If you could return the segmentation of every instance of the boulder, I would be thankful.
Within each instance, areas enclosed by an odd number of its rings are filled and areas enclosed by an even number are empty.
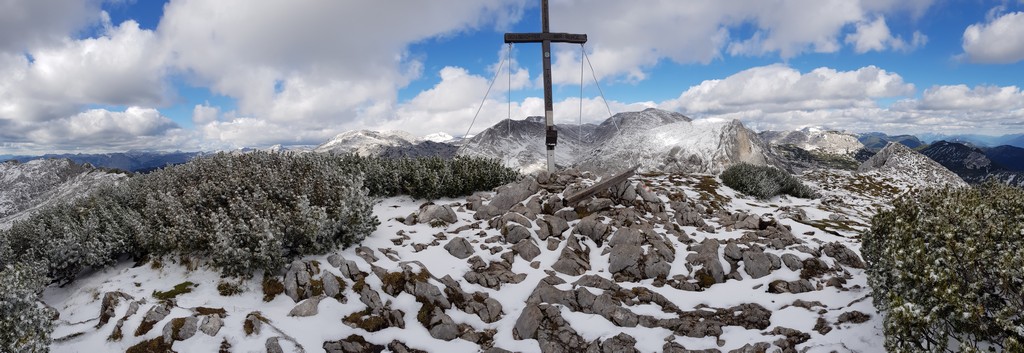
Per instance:
[[[199,330],[209,336],[216,336],[221,328],[222,328],[224,323],[222,317],[215,315],[208,315],[210,316],[205,316],[203,321],[199,328]]]
[[[488,204],[481,206],[474,216],[475,219],[489,219],[493,217],[507,213],[511,208],[514,205],[524,201],[538,191],[540,187],[536,180],[532,177],[529,176],[518,182],[499,187],[497,193]]]
[[[457,216],[451,206],[445,205],[439,205],[428,203],[420,207],[419,212],[416,218],[418,223],[429,223],[439,221],[449,224],[454,223],[458,221]]]
[[[797,271],[801,270],[803,268],[803,264],[797,256],[792,254],[787,253],[782,255],[781,258],[782,261],[790,270]]]
[[[643,276],[638,265],[643,258],[643,251],[641,247],[633,244],[621,244],[612,248],[609,260],[609,272],[613,274],[622,274],[632,278],[639,278]]]
[[[500,261],[491,262],[488,264],[484,263],[477,255],[469,259],[471,270],[464,275],[467,282],[476,284],[496,290],[500,289],[502,284],[511,283],[519,283],[526,279],[527,274],[517,274],[511,271],[511,266],[508,262]]]
[[[331,273],[325,272],[322,276],[322,281],[324,293],[326,296],[334,298],[339,298],[342,288],[342,280],[338,277]]]
[[[265,342],[266,353],[284,353],[284,352],[279,342],[280,337],[269,337]]]
[[[589,238],[599,245],[602,245],[611,231],[610,227],[599,220],[596,215],[591,215],[586,217],[585,217],[578,223],[574,229],[574,233],[580,234]]]
[[[175,304],[168,302],[163,303],[157,304],[150,308],[144,316],[142,321],[135,332],[135,336],[140,336],[149,332],[154,326],[158,322],[164,319],[170,312],[170,310]]]
[[[111,318],[115,315],[115,310],[121,299],[129,300],[133,298],[125,293],[118,291],[105,293],[101,302],[99,321],[96,327],[98,328],[103,326],[108,323]]]
[[[589,256],[589,250],[582,247],[576,237],[571,237],[561,253],[558,260],[552,265],[552,269],[558,272],[574,276],[581,275],[590,269]]]
[[[865,268],[865,265],[863,261],[855,252],[838,242],[833,242],[822,245],[822,252],[826,255],[834,259],[841,264],[849,267],[861,269]]]
[[[752,251],[748,251],[743,254],[744,271],[753,278],[760,278],[770,274],[772,267],[772,262],[769,254],[761,252]]]
[[[439,307],[435,307],[427,314],[428,318],[425,325],[432,338],[448,341],[450,341],[458,337],[459,333],[459,329],[450,316],[444,313],[444,310]]]
[[[725,273],[718,254],[718,248],[721,246],[717,239],[711,238],[707,238],[701,243],[689,249],[698,253],[687,255],[687,261],[694,264],[703,265],[702,271],[705,271],[712,283],[721,283],[725,281]]]
[[[539,239],[543,241],[544,240],[551,236],[557,237],[561,237],[564,232],[569,228],[567,221],[563,218],[546,215],[542,215],[538,221],[537,219],[537,224],[540,228],[538,235]]]
[[[179,341],[186,340],[194,336],[198,329],[199,319],[193,316],[192,317],[180,318],[176,318],[169,321],[164,327],[162,331],[162,336],[165,342],[170,343],[174,341]]]
[[[285,275],[283,283],[285,290],[285,294],[290,297],[293,301],[298,302],[311,296],[313,291],[311,286],[312,276],[312,266],[308,263],[300,260],[296,260],[291,263]]]
[[[815,287],[806,279],[799,279],[801,280],[790,281],[776,280],[771,282],[768,286],[768,293],[792,293],[796,294],[814,291]]]
[[[475,251],[472,245],[465,238],[461,237],[455,237],[444,246],[444,249],[448,251],[451,255],[456,257],[460,259],[465,259],[473,255]]]
[[[539,247],[530,239],[524,239],[516,243],[512,248],[520,257],[527,261],[531,261],[535,258],[540,255],[541,251]]]
[[[318,306],[323,297],[321,296],[314,296],[303,301],[298,304],[289,311],[288,316],[295,317],[306,317],[313,316],[318,314]]]
[[[640,352],[634,347],[637,342],[635,338],[625,333],[621,333],[606,340],[600,344],[602,353],[609,353]]]
[[[363,337],[355,335],[351,335],[344,339],[336,341],[325,341],[322,347],[326,353],[351,353],[374,352],[382,352],[386,347],[382,345],[373,344],[366,341]]]
[[[743,256],[742,249],[738,246],[736,242],[732,240],[730,240],[725,247],[724,254],[726,258],[734,261],[738,261],[742,260]]]
[[[524,239],[529,239],[532,233],[528,228],[517,224],[507,224],[502,230],[502,234],[505,238],[505,242],[509,244],[515,244]]]

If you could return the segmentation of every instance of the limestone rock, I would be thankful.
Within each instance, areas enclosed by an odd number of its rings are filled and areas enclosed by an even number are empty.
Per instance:
[[[370,343],[366,341],[363,337],[355,335],[351,335],[344,339],[336,341],[325,341],[322,347],[326,353],[352,353],[375,352],[382,352],[385,348],[384,346]]]
[[[530,238],[532,232],[525,227],[517,224],[508,224],[503,228],[502,233],[505,239],[506,243],[515,244],[524,239]]]
[[[489,203],[481,206],[474,216],[475,219],[489,219],[493,217],[507,213],[511,208],[514,205],[524,201],[538,191],[540,187],[536,180],[532,177],[528,176],[521,181],[503,186],[498,188],[497,194],[493,197]]]
[[[539,240],[546,240],[549,236],[560,237],[569,227],[569,226],[565,219],[548,215],[544,215],[536,222],[540,228],[538,234]]]
[[[465,259],[474,254],[474,250],[471,244],[465,238],[461,237],[456,237],[443,247],[452,255],[460,259]]]
[[[640,352],[634,347],[637,342],[635,338],[625,333],[619,333],[619,334],[608,339],[601,343],[601,352],[605,353]]]
[[[447,205],[439,205],[428,203],[420,207],[419,212],[416,218],[418,223],[430,223],[436,221],[440,221],[449,224],[454,223],[458,221],[457,215],[451,207]]]
[[[803,268],[803,264],[797,256],[792,254],[782,254],[781,259],[786,266],[791,270],[798,271]]]
[[[690,250],[698,252],[695,254],[691,254],[686,258],[690,263],[702,265],[703,267],[702,271],[705,271],[712,283],[721,283],[725,281],[725,273],[718,255],[718,249],[720,245],[717,239],[712,238],[708,238],[696,246],[692,246]]]
[[[312,296],[312,274],[311,276],[312,269],[310,264],[304,261],[296,260],[291,263],[285,275],[283,283],[285,290],[285,294],[291,298],[295,303]]]
[[[605,240],[611,232],[611,229],[607,225],[600,221],[598,219],[596,215],[591,215],[584,218],[578,223],[574,229],[575,233],[588,237],[600,246],[604,243]]]
[[[826,255],[834,259],[841,264],[849,267],[861,269],[865,268],[865,265],[863,261],[855,252],[838,242],[833,242],[822,245],[822,252]]]
[[[793,294],[808,292],[815,290],[814,286],[806,279],[799,279],[801,280],[790,281],[776,280],[771,282],[768,286],[768,292],[771,293],[795,293]]]
[[[767,253],[751,251],[746,251],[743,256],[744,271],[753,278],[760,278],[770,274],[772,267],[772,261]]]
[[[220,316],[214,315],[205,316],[203,321],[200,326],[199,330],[206,334],[210,336],[216,336],[224,324],[223,320]]]
[[[280,337],[271,337],[266,340],[265,344],[266,352],[269,353],[284,353],[284,352],[279,342]]]
[[[539,247],[530,239],[523,239],[517,243],[511,248],[521,257],[527,261],[531,261],[535,258],[540,255],[541,251]]]
[[[115,315],[115,310],[121,299],[129,300],[133,298],[125,293],[118,291],[105,293],[101,302],[99,321],[96,327],[98,328],[103,326],[108,323],[111,318]]]
[[[193,316],[192,317],[180,318],[176,318],[169,321],[164,327],[162,331],[162,336],[165,342],[170,343],[174,341],[179,341],[186,340],[194,336],[198,329],[199,319]]]
[[[507,283],[519,283],[526,279],[527,274],[517,274],[511,271],[511,264],[503,261],[498,261],[485,264],[478,256],[470,257],[471,270],[464,275],[467,282],[481,285],[493,289],[500,289],[501,285]]]
[[[135,332],[135,336],[140,336],[149,332],[154,326],[158,322],[164,319],[169,314],[173,304],[169,302],[164,302],[166,303],[157,304],[150,308],[145,315],[140,325]]]
[[[570,237],[569,241],[562,251],[558,260],[552,265],[552,269],[561,273],[575,276],[583,274],[590,269],[589,256],[589,250],[582,247],[576,237]]]
[[[340,278],[329,272],[325,272],[322,277],[322,281],[324,293],[327,297],[338,298],[341,293],[342,287],[342,282]]]
[[[323,297],[321,296],[314,296],[303,301],[297,304],[288,314],[288,316],[295,317],[306,317],[313,316],[318,314],[318,306]]]

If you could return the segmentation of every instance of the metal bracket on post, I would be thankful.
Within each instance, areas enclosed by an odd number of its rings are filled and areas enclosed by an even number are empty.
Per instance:
[[[549,127],[546,131],[546,144],[549,148],[547,149],[553,149],[554,146],[557,145],[558,131],[553,128]]]

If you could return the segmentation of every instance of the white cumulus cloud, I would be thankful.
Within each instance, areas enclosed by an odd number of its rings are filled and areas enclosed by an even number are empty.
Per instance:
[[[805,0],[783,1],[746,0],[730,1],[688,1],[685,5],[672,1],[646,2],[642,3],[610,0],[566,0],[551,2],[551,31],[587,33],[590,41],[587,45],[592,61],[601,78],[613,77],[631,81],[646,79],[646,70],[663,60],[681,63],[709,63],[728,55],[777,55],[783,59],[790,59],[807,52],[830,53],[840,50],[846,42],[862,52],[887,49],[908,51],[925,44],[927,37],[919,32],[910,33],[907,40],[898,34],[893,34],[882,19],[888,15],[909,13],[912,18],[921,17],[931,6],[934,0]],[[560,44],[555,50],[554,78],[556,83],[572,84],[579,81],[579,49]]]
[[[987,22],[970,25],[964,32],[962,45],[965,57],[971,62],[1004,64],[1018,62],[1024,59],[1024,12],[1014,12],[1001,15]]]
[[[914,91],[914,85],[904,82],[901,76],[873,66],[864,67],[854,71],[839,71],[829,68],[819,68],[804,74],[785,65],[772,65],[748,69],[721,80],[708,80],[683,92],[678,99],[663,104],[668,107],[680,110],[689,114],[720,114],[756,110],[770,112],[802,110],[830,109],[875,106],[874,99],[912,95]]]

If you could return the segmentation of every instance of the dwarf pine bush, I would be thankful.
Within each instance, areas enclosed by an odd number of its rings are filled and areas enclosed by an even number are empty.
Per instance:
[[[516,180],[520,175],[492,160],[459,157],[449,160],[434,158],[410,159],[385,159],[369,157],[257,152],[242,154],[216,154],[143,175],[135,176],[117,185],[110,185],[69,203],[48,207],[0,232],[0,322],[0,352],[46,352],[52,329],[51,312],[39,303],[38,294],[49,282],[68,283],[84,270],[112,265],[119,259],[149,255],[204,259],[225,275],[247,277],[258,271],[276,271],[292,258],[309,254],[321,254],[359,242],[380,224],[372,212],[375,197],[405,194],[420,198],[456,197],[491,188]]]
[[[215,154],[126,180],[118,185],[109,186],[71,203],[46,208],[0,233],[0,265],[36,260],[46,265],[45,275],[60,283],[70,282],[83,270],[111,265],[120,258],[146,255],[192,257],[210,260],[210,264],[227,275],[246,276],[260,270],[275,271],[292,258],[309,254],[322,254],[337,248],[358,243],[379,224],[372,212],[374,197],[405,194],[420,198],[456,197],[491,188],[516,180],[520,174],[491,160],[459,157],[447,160],[438,158],[388,159],[350,155],[300,154],[255,152],[243,154]]]
[[[989,347],[1008,352],[1024,352],[1024,234],[1024,190],[992,182],[977,187],[927,191],[895,201],[892,209],[880,212],[873,218],[870,230],[863,235],[862,253],[866,261],[869,284],[873,289],[874,304],[884,313],[885,347],[890,351],[984,351]]]
[[[52,310],[44,306],[38,299],[38,294],[50,280],[43,276],[42,265],[20,263],[0,268],[0,314],[0,352],[23,352],[27,353],[48,352],[53,328],[52,318],[54,314]]]
[[[732,166],[721,173],[720,177],[724,184],[740,192],[762,199],[766,199],[783,194],[801,198],[812,198],[816,196],[813,190],[785,171],[771,166],[757,166],[745,163],[741,163]]]

